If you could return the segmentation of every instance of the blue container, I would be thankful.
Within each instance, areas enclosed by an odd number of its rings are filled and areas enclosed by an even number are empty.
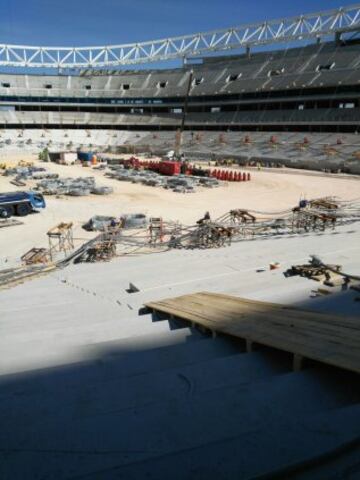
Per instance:
[[[90,162],[92,159],[94,155],[93,152],[83,152],[79,151],[77,155],[79,160],[84,161]]]

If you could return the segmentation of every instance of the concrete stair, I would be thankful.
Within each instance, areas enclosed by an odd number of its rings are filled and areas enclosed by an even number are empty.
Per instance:
[[[344,374],[330,375],[326,371],[316,370],[294,373],[276,372],[264,364],[260,368],[259,355],[239,354],[225,359],[221,362],[211,361],[202,366],[198,364],[179,370],[183,377],[176,379],[170,371],[155,374],[129,377],[123,382],[101,382],[94,391],[81,385],[60,395],[47,396],[36,406],[40,394],[15,401],[11,418],[5,419],[0,436],[0,449],[12,449],[21,444],[17,456],[23,462],[11,463],[13,479],[21,478],[25,470],[36,471],[40,478],[55,469],[58,478],[82,476],[86,478],[126,478],[123,473],[127,471],[131,478],[166,478],[159,475],[174,469],[174,478],[197,478],[196,471],[201,472],[202,479],[213,470],[218,473],[222,467],[229,475],[222,478],[253,478],[254,474],[262,474],[271,468],[285,466],[299,458],[309,459],[312,455],[308,442],[314,447],[316,454],[322,453],[339,442],[352,440],[358,431],[353,421],[359,413],[359,391],[353,388]],[[232,375],[240,381],[235,385],[228,385],[222,380],[227,364]],[[257,364],[242,384],[241,380],[253,361]],[[241,356],[249,363],[241,370]],[[339,387],[340,394],[334,396],[334,386]],[[205,379],[202,375],[207,367],[208,373]],[[329,411],[333,420],[329,426]],[[33,429],[33,422],[37,420],[37,428]],[[29,409],[29,403],[33,406],[34,414]],[[223,458],[228,463],[223,466]]]

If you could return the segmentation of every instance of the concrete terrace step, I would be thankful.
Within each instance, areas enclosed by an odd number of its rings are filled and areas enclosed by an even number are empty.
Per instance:
[[[80,334],[78,339],[67,337],[61,344],[56,337],[53,341],[15,342],[11,344],[5,344],[1,346],[0,375],[30,370],[34,368],[39,369],[92,360],[100,360],[109,353],[109,344],[118,349],[125,346],[124,351],[129,352],[134,348],[139,350],[143,349],[143,345],[147,348],[154,348],[167,342],[173,343],[173,339],[180,342],[188,339],[199,338],[200,334],[197,330],[185,328],[178,330],[171,330],[163,321],[157,328],[154,324],[150,324],[151,328],[147,329],[137,330],[130,335],[124,332],[115,337],[113,329],[109,332],[102,332],[91,341]]]
[[[15,330],[7,332],[6,339],[0,340],[0,348],[5,350],[10,346],[17,346],[21,344],[27,345],[31,345],[41,341],[51,342],[55,345],[79,345],[110,340],[113,338],[124,338],[146,334],[166,331],[170,330],[169,322],[153,322],[150,315],[142,316],[128,320],[123,318],[119,315],[112,317],[99,315],[94,317],[91,315],[84,317],[72,312],[68,314],[68,321],[64,324],[57,322],[53,325],[51,319],[45,327],[38,327],[31,330],[27,329],[24,330],[20,327]]]
[[[179,252],[175,252],[176,256],[170,252],[166,252],[166,254],[161,253],[156,256],[156,261],[153,255],[151,261],[146,262],[139,267],[139,258],[136,258],[137,262],[126,262],[126,257],[124,265],[119,263],[121,259],[109,264],[106,269],[99,268],[99,265],[91,265],[89,272],[87,269],[70,267],[62,273],[66,283],[63,283],[64,287],[74,289],[81,287],[87,290],[96,292],[100,297],[103,296],[117,299],[121,302],[125,302],[127,298],[131,299],[131,294],[128,294],[126,290],[131,282],[141,290],[158,285],[175,284],[189,281],[189,270],[184,267],[184,258],[179,255]],[[230,273],[233,271],[231,267],[226,265],[222,262],[222,255],[220,254],[218,259],[210,263],[196,257],[188,258],[187,261],[191,267],[192,274],[196,277],[208,277],[215,276],[220,272]],[[156,275],[154,275],[154,268],[156,264]],[[101,275],[97,274],[101,271]]]
[[[10,375],[6,375],[6,364],[2,366],[2,370],[5,374],[1,377],[0,388],[0,394],[11,394],[21,386],[21,390],[30,391],[34,389],[53,390],[54,382],[58,388],[67,387],[77,383],[77,373],[90,384],[110,381],[115,379],[170,369],[218,358],[233,355],[239,352],[239,346],[221,338],[213,339],[204,336],[194,329],[185,329],[165,332],[155,335],[146,335],[97,343],[69,350],[67,358],[61,358],[62,362],[57,364],[59,353],[50,358],[53,368]],[[44,361],[42,355],[40,359]]]
[[[358,466],[359,450],[349,449],[347,458],[339,464],[339,457],[333,455],[339,447],[352,444],[358,436],[357,424],[360,417],[359,405],[333,409],[330,416],[329,412],[310,415],[305,418],[295,419],[289,424],[276,420],[276,425],[269,418],[266,422],[266,430],[251,430],[246,433],[220,441],[215,441],[193,449],[188,449],[138,462],[134,460],[132,464],[118,466],[115,460],[109,460],[107,468],[102,465],[98,468],[93,467],[93,472],[80,476],[85,480],[96,480],[101,474],[108,480],[136,480],[144,478],[151,480],[170,478],[174,480],[208,480],[212,478],[227,480],[253,480],[257,478],[272,478],[300,480],[321,480],[333,478],[357,480],[358,476]],[[307,464],[308,468],[303,471],[297,467]],[[324,458],[321,463],[316,460]]]
[[[126,308],[127,302],[134,307],[139,305],[138,299],[143,295],[147,296],[161,292],[167,296],[175,295],[187,288],[193,290],[206,288],[210,284],[217,288],[221,287],[227,290],[238,283],[244,288],[244,277],[250,276],[254,282],[260,281],[260,276],[255,271],[260,267],[268,267],[270,261],[281,256],[284,269],[296,262],[303,262],[307,261],[309,254],[318,249],[323,250],[324,239],[331,239],[332,249],[339,249],[343,248],[344,239],[348,240],[348,226],[338,228],[336,232],[326,232],[320,235],[311,234],[304,236],[281,237],[264,240],[266,248],[255,258],[251,255],[255,244],[251,241],[246,241],[221,250],[216,249],[203,251],[175,251],[140,257],[127,257],[115,260],[104,267],[100,265],[91,265],[71,266],[63,271],[55,274],[67,279],[67,283],[63,284],[57,280],[64,287],[60,290],[73,290],[78,295],[83,294],[77,288],[82,288],[96,294],[98,300],[113,302],[119,302]],[[140,293],[130,294],[125,292],[131,282],[140,289]],[[288,285],[279,272],[275,279],[277,283]],[[284,257],[285,244],[290,243],[292,247]],[[334,261],[333,254],[329,257],[325,251],[323,255],[330,261]],[[267,279],[275,274],[267,272],[262,275]],[[351,250],[351,256],[356,255],[356,250]],[[191,265],[191,270],[185,267]]]
[[[350,417],[336,419],[336,410],[359,401],[360,395],[343,372],[333,376],[317,370],[275,376],[253,384],[235,386],[197,393],[188,399],[165,399],[158,403],[124,410],[87,414],[86,394],[81,398],[77,413],[66,421],[61,415],[49,418],[32,416],[31,421],[21,423],[13,422],[11,429],[1,429],[0,434],[0,450],[13,451],[4,474],[12,474],[12,479],[20,478],[24,472],[36,472],[39,478],[44,477],[51,471],[57,471],[57,478],[68,478],[72,476],[94,472],[99,476],[101,472],[107,478],[106,471],[152,459],[170,458],[187,450],[187,459],[192,458],[191,450],[202,449],[209,450],[209,445],[222,445],[230,439],[240,449],[233,459],[239,469],[242,464],[241,460],[257,470],[262,466],[258,460],[260,454],[273,465],[274,461],[264,446],[270,447],[270,452],[276,450],[276,457],[279,464],[294,456],[294,450],[309,453],[307,440],[325,438],[325,444],[331,439],[337,442],[343,433],[358,433],[357,427],[360,417],[360,405],[353,408]],[[218,454],[210,449],[207,461],[219,469]],[[61,409],[62,405],[56,397],[52,409]],[[182,468],[190,468],[190,462],[186,461]],[[284,457],[280,454],[284,449],[288,456]],[[314,427],[316,417],[321,419]],[[228,455],[221,449],[221,456]]]
[[[113,412],[117,414],[121,411],[173,399],[186,401],[199,393],[228,387],[234,385],[243,385],[286,372],[290,369],[290,362],[286,363],[281,357],[276,358],[260,353],[227,355],[169,369],[164,364],[164,370],[133,375],[108,377],[105,370],[103,377],[90,380],[88,376],[82,377],[81,368],[77,372],[77,382],[71,386],[67,383],[64,389],[64,384],[50,379],[45,388],[38,388],[23,395],[0,393],[0,400],[3,408],[8,406],[16,416],[19,423],[25,422],[28,416],[42,416],[44,421],[53,417],[60,418],[67,422],[78,415],[80,408],[85,416],[109,414]],[[12,419],[0,412],[0,422],[3,428],[11,428]],[[61,411],[52,409],[53,404],[60,401],[62,405]],[[191,347],[196,348],[200,342],[196,342]],[[222,353],[218,344],[218,355]],[[86,407],[82,405],[86,397]]]

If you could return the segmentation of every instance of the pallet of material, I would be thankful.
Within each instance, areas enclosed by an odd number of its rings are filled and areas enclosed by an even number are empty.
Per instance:
[[[278,349],[293,354],[295,371],[300,369],[304,358],[313,360],[355,372],[360,374],[360,318],[348,318],[303,310],[294,307],[233,297],[228,295],[201,292],[154,302],[149,302],[144,305],[154,312],[161,312],[206,328],[214,334],[220,333],[246,340],[247,347],[251,350],[253,344],[260,344]]]
[[[49,262],[50,260],[50,253],[48,249],[44,248],[36,248],[34,247],[23,255],[20,260],[26,265],[39,264],[44,264]]]
[[[10,183],[16,186],[23,187],[27,186],[26,185],[26,183],[22,181],[14,179],[15,180],[10,181]]]
[[[293,266],[286,272],[285,271],[285,276],[292,276],[297,275],[317,281],[322,282],[326,281],[330,281],[337,277],[340,273],[342,268],[341,265],[314,265],[310,264],[297,265]]]

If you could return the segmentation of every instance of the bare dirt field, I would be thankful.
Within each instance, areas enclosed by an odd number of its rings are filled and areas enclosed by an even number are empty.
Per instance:
[[[23,219],[24,225],[0,229],[0,265],[18,258],[30,248],[47,246],[47,230],[62,221],[73,221],[75,228],[74,233],[79,243],[92,236],[80,227],[93,215],[110,215],[119,216],[125,213],[145,213],[151,216],[161,216],[167,220],[177,220],[185,224],[192,224],[209,209],[213,219],[234,208],[274,211],[297,205],[300,198],[312,198],[332,195],[344,200],[350,200],[360,197],[360,178],[339,176],[323,176],[319,174],[309,175],[305,172],[263,171],[254,171],[250,182],[226,184],[218,188],[210,189],[201,188],[196,193],[182,194],[159,188],[129,183],[106,178],[103,171],[77,166],[66,166],[39,162],[34,155],[3,154],[0,163],[4,161],[8,164],[15,163],[21,159],[34,162],[63,177],[95,176],[98,186],[113,186],[115,192],[109,196],[67,197],[58,198],[46,196],[47,208],[41,212],[32,214]],[[0,176],[0,192],[12,191],[22,189],[10,184],[11,177]],[[35,184],[29,183],[25,189],[30,189]]]

